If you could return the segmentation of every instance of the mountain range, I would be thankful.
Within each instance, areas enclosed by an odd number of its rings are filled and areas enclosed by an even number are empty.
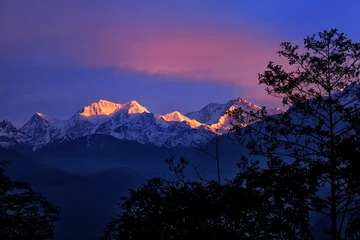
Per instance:
[[[123,104],[101,100],[84,107],[67,120],[59,120],[36,112],[25,125],[18,129],[6,120],[0,122],[0,156],[10,162],[10,167],[5,170],[12,178],[30,183],[34,188],[55,204],[60,206],[61,210],[60,222],[56,225],[56,239],[95,239],[102,234],[102,229],[115,212],[120,196],[127,194],[127,188],[136,188],[148,178],[161,176],[166,179],[176,178],[163,161],[172,157],[176,160],[183,156],[190,160],[192,164],[200,169],[202,176],[206,179],[216,179],[217,175],[216,163],[211,156],[217,151],[221,160],[221,175],[223,179],[232,179],[239,171],[236,165],[241,157],[249,155],[249,149],[234,141],[232,134],[225,134],[233,121],[225,112],[238,107],[255,110],[261,108],[239,97],[224,104],[210,103],[198,111],[185,114],[176,111],[164,115],[154,114],[135,101]],[[334,93],[345,107],[359,107],[359,87],[351,87]],[[313,214],[310,221],[317,234],[322,237],[323,226],[327,226],[329,219]],[[211,143],[206,147],[210,156],[194,146],[206,142],[216,134],[221,135],[219,149],[214,148]],[[294,115],[294,121],[302,120],[301,115],[295,108],[288,108],[289,113]],[[190,167],[185,174],[188,179],[196,179],[197,175]],[[265,166],[267,161],[261,156],[252,157]],[[273,114],[284,112],[280,109],[270,109],[268,113]],[[19,152],[17,148],[34,150],[29,152]],[[311,125],[310,117],[306,124]],[[258,122],[259,125],[267,123]]]
[[[192,112],[185,114],[176,111],[163,115],[151,113],[143,106],[136,101],[132,101],[123,104],[115,103],[105,100],[100,100],[82,108],[75,113],[70,119],[64,120],[53,118],[41,113],[36,112],[26,124],[18,129],[13,126],[7,119],[0,122],[0,146],[7,148],[27,148],[34,151],[54,142],[64,142],[95,134],[109,135],[119,139],[132,140],[145,144],[152,144],[157,146],[170,147],[187,147],[204,145],[217,134],[222,134],[227,133],[231,126],[232,119],[225,113],[229,110],[232,110],[239,107],[256,110],[261,108],[260,107],[241,98],[231,100],[224,104],[210,103],[198,111]],[[269,114],[277,114],[284,111],[277,108],[268,110]]]

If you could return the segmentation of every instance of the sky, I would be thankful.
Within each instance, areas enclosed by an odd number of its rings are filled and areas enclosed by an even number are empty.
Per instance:
[[[122,103],[136,100],[152,112],[162,114],[177,110],[183,113],[198,110],[210,102],[223,103],[235,98],[241,97],[258,105],[272,107],[281,107],[280,101],[267,95],[263,87],[258,85],[257,75],[266,70],[266,64],[270,61],[280,61],[276,53],[281,42],[289,41],[300,45],[305,37],[321,31],[337,28],[355,41],[360,41],[360,34],[357,17],[360,13],[360,2],[356,0],[278,0],[274,1],[264,0],[246,1],[242,0],[97,0],[0,0],[0,119],[9,119],[17,128],[25,123],[36,111],[62,119],[67,119],[84,106],[101,99]]]

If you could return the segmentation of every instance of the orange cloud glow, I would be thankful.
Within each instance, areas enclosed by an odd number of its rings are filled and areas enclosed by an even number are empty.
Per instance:
[[[0,40],[0,49],[17,45],[31,46],[32,43],[36,43],[43,48],[34,50],[37,59],[41,58],[42,51],[44,56],[44,62],[58,64],[80,64],[94,66],[116,67],[122,69],[142,72],[148,74],[157,74],[191,80],[240,85],[257,85],[257,74],[264,71],[268,61],[277,59],[277,52],[280,41],[267,40],[265,36],[255,30],[242,27],[232,28],[222,25],[213,25],[209,22],[204,24],[184,22],[148,22],[129,17],[125,22],[125,17],[113,15],[105,16],[91,12],[75,11],[82,8],[76,5],[66,10],[57,6],[46,6],[56,9],[55,16],[49,17],[50,13],[41,7],[36,8],[30,4],[31,10],[26,14],[27,8],[22,8],[9,1],[13,5],[18,9],[16,13],[4,11],[0,22],[11,22],[11,25],[0,24],[0,30],[5,37]],[[60,16],[68,16],[61,19]]]
[[[248,32],[237,32],[213,29],[209,30],[192,28],[184,29],[169,28],[157,29],[152,29],[146,28],[142,30],[140,26],[140,29],[130,29],[124,28],[117,31],[111,30],[94,39],[91,46],[86,47],[87,51],[86,63],[92,65],[108,65],[117,67],[123,69],[143,72],[149,74],[156,74],[186,78],[190,80],[203,81],[240,85],[258,85],[257,74],[264,71],[267,63],[271,60],[277,60],[278,42],[272,42],[261,40],[261,36],[255,36]]]

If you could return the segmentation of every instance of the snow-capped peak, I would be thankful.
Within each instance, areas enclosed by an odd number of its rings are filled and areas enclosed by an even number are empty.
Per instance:
[[[236,109],[240,107],[246,110],[251,110],[256,111],[261,109],[260,107],[242,98],[239,98],[228,101],[227,103],[221,104],[215,103],[211,103],[207,105],[200,110],[195,112],[191,112],[185,115],[189,118],[197,120],[199,122],[204,123],[210,126],[210,130],[217,131],[225,133],[230,129],[232,120],[231,121],[231,117],[226,114],[227,111]],[[283,112],[281,109],[269,109],[268,112],[270,115],[277,114]]]
[[[14,132],[18,130],[13,126],[13,124],[11,122],[6,119],[4,119],[4,120],[0,122],[0,129],[4,129],[2,130],[9,132]]]
[[[185,121],[191,128],[196,128],[202,125],[204,125],[196,120],[190,119],[179,112],[177,111],[175,111],[164,115],[160,115],[161,118],[166,121],[171,122],[169,121],[176,122],[181,122]]]
[[[79,112],[80,115],[85,117],[98,116],[107,116],[111,115],[115,112],[123,107],[123,105],[100,99],[102,100],[97,101],[99,102],[95,102],[87,106],[86,106],[82,109]]]
[[[126,108],[128,108],[128,114],[133,114],[146,113],[150,113],[144,106],[140,105],[137,101],[133,100],[134,101],[130,101],[129,103],[123,105],[127,105]]]
[[[347,108],[348,107],[358,106],[360,103],[359,104],[360,94],[360,85],[355,83],[352,83],[343,88],[336,91],[332,93],[332,97],[336,99],[340,99],[340,103],[342,104],[346,104]]]
[[[144,107],[137,102],[136,101],[132,101],[128,103],[123,104],[115,103],[105,100],[102,100],[102,99],[97,102],[95,102],[85,107],[79,111],[79,114],[84,117],[103,116],[110,116],[120,110],[127,109],[129,114],[133,114],[146,112],[149,113],[149,111]]]
[[[39,118],[46,121],[51,124],[57,122],[57,119],[55,119],[51,117],[49,117],[49,116],[39,112],[36,112],[33,116],[32,118]]]
[[[6,120],[4,120],[0,122],[0,145],[1,147],[10,148],[10,147],[20,143],[28,142],[31,139],[27,135],[21,132],[15,127],[13,125],[10,121]]]
[[[228,109],[229,110],[233,110],[233,109],[241,107],[247,109],[258,110],[262,108],[259,106],[241,98],[237,98],[239,99],[232,100],[227,103],[227,105],[230,105]]]
[[[195,112],[191,112],[185,115],[191,119],[195,119],[199,122],[209,124],[207,125],[217,124],[221,118],[222,117],[224,116],[227,110],[233,110],[233,109],[241,107],[247,109],[252,109],[256,110],[261,108],[260,107],[245,100],[241,98],[237,98],[229,101],[225,104],[211,103],[207,105],[200,110]]]
[[[26,133],[29,132],[37,131],[38,128],[47,128],[59,122],[59,120],[52,118],[44,114],[37,112],[30,118],[30,120],[22,126],[19,130]]]
[[[47,116],[46,115],[39,112],[35,112],[35,116],[36,115],[42,118],[46,118]]]
[[[178,111],[174,111],[174,112],[169,113],[162,116],[161,116],[164,120],[169,121],[177,121],[181,122],[188,118],[183,115],[179,112]]]
[[[241,107],[250,110],[257,110],[259,107],[241,98],[237,98],[229,101],[223,104],[213,103],[207,105],[199,111],[184,115],[180,112],[176,111],[163,115],[156,115],[151,113],[143,106],[136,101],[132,101],[123,104],[111,102],[103,99],[84,107],[69,119],[65,120],[54,119],[42,113],[36,112],[28,122],[23,127],[18,130],[7,121],[0,122],[0,145],[9,147],[14,142],[29,144],[33,150],[40,148],[53,141],[60,142],[94,134],[104,134],[113,136],[120,139],[135,140],[142,143],[150,143],[159,146],[177,147],[182,146],[192,146],[207,142],[207,138],[203,136],[209,136],[209,137],[227,132],[232,122],[232,118],[226,114],[226,111]],[[278,113],[281,109],[274,109],[273,113]]]

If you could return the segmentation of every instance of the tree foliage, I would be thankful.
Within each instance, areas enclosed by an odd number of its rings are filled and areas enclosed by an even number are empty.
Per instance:
[[[266,86],[267,93],[280,98],[288,110],[282,114],[270,116],[264,106],[259,112],[239,108],[229,113],[236,124],[232,129],[240,143],[249,149],[251,156],[244,156],[238,164],[239,172],[234,179],[223,182],[208,181],[200,177],[200,181],[192,181],[185,179],[184,170],[190,163],[183,157],[176,165],[172,159],[167,162],[179,180],[173,181],[157,178],[149,180],[137,190],[130,190],[129,196],[123,197],[120,206],[121,212],[113,217],[104,232],[104,239],[193,239],[197,238],[210,239],[312,239],[310,223],[310,213],[316,212],[330,218],[330,228],[328,232],[332,239],[358,239],[360,226],[360,141],[360,110],[358,106],[360,99],[359,75],[360,71],[360,43],[354,43],[343,34],[334,29],[305,38],[303,50],[287,42],[281,44],[280,56],[288,60],[289,66],[285,67],[270,62],[265,72],[259,75],[259,83]],[[255,156],[260,156],[264,161],[255,161]],[[253,123],[244,128],[245,123]]]
[[[317,194],[309,196],[311,209],[331,218],[331,225],[329,233],[333,239],[350,238],[346,225],[352,225],[352,221],[358,213],[360,204],[359,160],[360,153],[359,131],[360,77],[360,43],[354,43],[343,34],[334,29],[306,38],[302,49],[287,42],[281,44],[280,56],[288,60],[289,66],[286,67],[269,62],[266,72],[259,74],[259,83],[266,86],[266,90],[269,94],[282,99],[282,103],[289,108],[284,114],[269,116],[264,108],[260,111],[249,111],[242,109],[238,109],[230,113],[237,122],[249,121],[258,122],[243,129],[238,126],[234,126],[233,130],[236,134],[240,143],[249,148],[252,155],[264,156],[269,159],[276,157],[300,166],[305,172],[304,182],[312,182],[312,187],[317,189]]]
[[[54,239],[54,223],[59,220],[59,209],[54,206],[38,193],[33,191],[29,184],[19,181],[13,181],[8,177],[4,175],[4,168],[7,164],[7,162],[0,162],[0,239]]]
[[[103,239],[142,239],[146,238],[157,239],[285,239],[296,239],[300,236],[304,239],[311,239],[306,208],[297,196],[307,189],[291,190],[291,183],[298,180],[293,177],[294,168],[285,164],[276,169],[270,167],[270,170],[256,171],[252,168],[244,167],[241,172],[236,178],[221,185],[216,181],[187,181],[182,174],[188,162],[182,158],[176,168],[172,168],[180,179],[173,181],[156,178],[149,180],[137,190],[130,190],[129,196],[123,197],[120,206],[122,212],[114,216],[105,230]],[[274,177],[272,180],[274,185],[268,186],[270,171],[274,171],[289,176],[289,178],[283,179]]]

